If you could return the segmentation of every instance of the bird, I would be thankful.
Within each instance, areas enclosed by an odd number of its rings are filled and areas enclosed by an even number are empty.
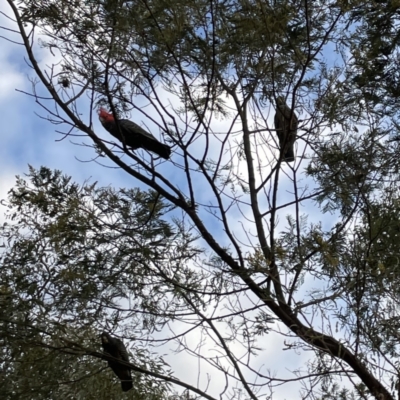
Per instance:
[[[70,86],[70,82],[68,78],[67,77],[63,77],[59,82],[64,88],[69,88]]]
[[[295,161],[294,150],[294,143],[296,139],[297,132],[298,126],[298,119],[296,115],[286,103],[284,97],[280,96],[276,98],[276,113],[274,119],[275,128],[278,136],[280,149],[284,154],[284,159],[287,163]]]
[[[102,345],[104,352],[116,359],[129,363],[129,358],[127,350],[125,346],[121,340],[117,338],[111,337],[108,333],[104,332],[101,335]],[[131,372],[130,368],[113,361],[108,361],[108,365],[119,379],[121,380],[122,391],[126,392],[133,388],[133,384],[132,379]]]
[[[100,107],[98,111],[99,119],[105,129],[112,135],[124,144],[134,149],[141,148],[155,153],[165,159],[169,159],[171,152],[170,147],[160,142],[151,134],[147,132],[141,127],[132,121],[125,119],[119,119],[116,121],[113,115],[105,110],[104,108]]]

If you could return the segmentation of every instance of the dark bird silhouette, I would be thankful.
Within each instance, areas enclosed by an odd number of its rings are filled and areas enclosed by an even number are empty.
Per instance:
[[[105,353],[109,354],[109,355],[118,360],[124,361],[129,363],[129,356],[126,348],[122,341],[119,339],[111,337],[108,333],[104,332],[101,335],[102,346]],[[119,362],[108,361],[109,366],[115,374],[121,381],[121,387],[124,392],[129,391],[133,386],[131,372],[130,368],[117,363]]]
[[[160,142],[151,134],[147,132],[137,124],[127,119],[120,119],[116,121],[111,113],[109,113],[101,107],[98,112],[100,121],[105,129],[112,135],[127,146],[131,147],[132,149],[143,148],[156,154],[165,159],[169,159],[171,151],[170,147]]]
[[[60,82],[64,88],[69,88],[70,86],[70,82],[68,78],[64,77]]]
[[[274,120],[275,126],[279,141],[279,146],[281,151],[284,155],[283,159],[287,162],[292,162],[295,160],[294,151],[294,145],[296,138],[298,126],[298,119],[296,115],[286,103],[284,97],[277,97],[276,102],[276,112]]]

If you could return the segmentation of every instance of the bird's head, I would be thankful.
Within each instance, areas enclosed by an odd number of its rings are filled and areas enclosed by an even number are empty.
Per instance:
[[[100,107],[98,111],[99,119],[101,123],[104,123],[114,121],[114,119],[113,115],[107,112],[104,108]]]
[[[109,341],[110,337],[108,334],[109,333],[104,332],[101,335],[101,339],[103,344],[108,344],[110,340]]]

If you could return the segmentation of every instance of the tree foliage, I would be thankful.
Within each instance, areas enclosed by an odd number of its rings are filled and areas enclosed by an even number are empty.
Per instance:
[[[126,338],[143,337],[141,329],[147,330],[147,335],[170,320],[168,313],[181,307],[179,299],[174,294],[176,288],[161,281],[156,270],[161,270],[170,276],[197,253],[190,243],[192,239],[188,233],[176,230],[162,218],[171,208],[163,203],[155,192],[145,192],[135,189],[115,191],[109,188],[99,188],[94,184],[77,185],[58,171],[51,171],[44,167],[39,170],[30,169],[29,181],[18,177],[16,187],[10,190],[7,217],[1,231],[1,237],[6,246],[1,256],[1,322],[3,383],[1,392],[8,398],[106,398],[120,398],[120,384],[112,386],[113,376],[104,363],[89,356],[88,350],[98,350],[101,344],[99,335],[102,330],[117,330]],[[157,372],[168,372],[168,368],[162,358],[153,356],[137,341],[130,341],[131,352],[135,353],[135,365]],[[134,390],[136,398],[153,399],[165,398],[165,386],[147,379],[145,374],[134,377]]]
[[[65,136],[84,135],[95,156],[105,158],[139,181],[152,191],[100,189],[63,184],[61,176],[46,170],[31,173],[33,187],[19,181],[10,198],[14,222],[6,227],[7,247],[2,258],[6,299],[18,296],[18,312],[35,313],[35,329],[44,324],[50,336],[67,325],[83,336],[71,339],[69,330],[60,336],[82,346],[81,355],[89,356],[95,334],[105,323],[134,341],[136,372],[141,379],[155,379],[176,384],[192,396],[211,398],[271,398],[281,385],[299,381],[301,399],[398,399],[398,300],[399,208],[398,71],[398,27],[400,6],[397,1],[286,0],[131,0],[8,0],[21,42],[25,46],[34,76],[38,79],[31,94],[45,108],[51,122],[65,126]],[[171,161],[164,161],[142,150],[130,151],[103,134],[94,112],[101,105],[117,116],[132,118],[172,147]],[[283,163],[272,121],[276,99],[282,96],[299,117],[295,163],[291,166]],[[160,334],[162,343],[176,343],[176,349],[195,357],[196,377],[211,369],[210,383],[182,380],[183,371],[168,371],[160,360],[142,349],[158,342],[153,332]],[[272,342],[309,356],[300,369],[291,368],[292,376],[275,371],[276,359],[259,362]],[[54,55],[55,64],[42,67],[37,57],[38,45]],[[215,392],[209,386],[214,380],[225,383]],[[192,241],[201,238],[201,250]],[[32,237],[22,239],[26,228]]]

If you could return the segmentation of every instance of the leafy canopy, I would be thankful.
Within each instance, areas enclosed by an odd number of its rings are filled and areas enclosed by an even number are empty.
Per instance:
[[[301,383],[301,399],[395,399],[398,385],[398,286],[399,222],[398,45],[399,5],[397,1],[286,0],[199,0],[161,1],[7,0],[34,74],[32,94],[51,122],[63,126],[65,136],[84,135],[92,159],[118,166],[152,191],[99,189],[95,186],[74,187],[49,170],[31,171],[33,180],[27,195],[21,189],[29,185],[19,182],[10,199],[14,222],[4,228],[7,246],[2,257],[5,297],[18,296],[18,310],[37,314],[37,324],[45,324],[50,336],[62,327],[78,324],[80,334],[70,346],[85,343],[83,354],[90,356],[85,340],[94,340],[94,332],[106,325],[131,340],[139,376],[171,382],[197,396],[208,398],[272,398],[281,386],[290,388],[293,379]],[[93,111],[102,104],[116,116],[134,119],[173,148],[171,161],[160,160],[142,150],[130,151],[103,134]],[[283,163],[272,121],[277,97],[282,96],[299,118],[294,165]],[[180,369],[170,373],[159,357],[142,350],[161,343],[175,343],[174,350],[195,357],[197,382]],[[277,361],[275,349],[297,349],[305,359],[300,368],[292,367],[290,376]],[[38,46],[55,56],[54,64],[40,65]],[[209,383],[225,382],[216,396]],[[214,372],[202,381],[209,368]],[[280,352],[283,361],[289,352]]]

